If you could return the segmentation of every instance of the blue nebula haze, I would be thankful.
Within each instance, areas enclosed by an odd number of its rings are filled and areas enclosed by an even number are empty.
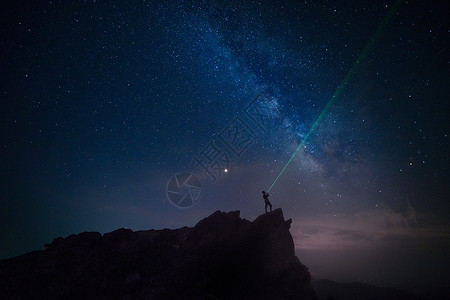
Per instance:
[[[326,105],[395,1],[359,1],[355,3],[324,1],[133,1],[117,3],[112,1],[42,2],[9,1],[0,13],[0,94],[2,106],[0,113],[0,186],[2,201],[0,213],[0,259],[39,249],[56,237],[84,231],[108,232],[120,227],[136,229],[188,227],[217,210],[240,210],[242,217],[252,220],[265,211],[261,191],[268,189]],[[293,218],[292,232],[298,256],[315,277],[346,281],[361,281],[410,289],[414,287],[441,287],[450,281],[450,272],[439,267],[450,263],[449,146],[449,135],[450,53],[448,11],[443,1],[409,2],[400,5],[389,26],[314,132],[270,192],[274,207],[282,207],[286,218]],[[181,173],[193,174],[201,181],[201,198],[193,207],[180,209],[170,203],[167,193],[168,184],[173,176]],[[227,171],[214,169],[215,180],[196,162],[211,142],[228,157]],[[247,130],[238,144],[243,150],[236,155],[222,140],[237,119]],[[256,107],[268,114],[263,127],[247,112]],[[428,279],[410,277],[411,269]]]

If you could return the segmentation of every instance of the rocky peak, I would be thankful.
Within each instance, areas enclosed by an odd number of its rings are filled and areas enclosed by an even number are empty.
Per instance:
[[[252,222],[240,218],[239,211],[225,213],[218,211],[197,223],[193,228],[189,228],[137,231],[122,228],[103,235],[95,232],[87,232],[56,239],[43,250],[33,252],[17,257],[0,261],[0,293],[6,299],[28,298],[39,299],[237,299],[314,299],[314,293],[310,287],[310,275],[306,267],[299,262],[294,252],[294,244],[289,231],[291,220],[285,221],[281,208],[260,216]]]

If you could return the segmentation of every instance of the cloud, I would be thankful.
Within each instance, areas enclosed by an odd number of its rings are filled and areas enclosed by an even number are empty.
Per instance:
[[[377,247],[394,247],[400,241],[430,238],[450,237],[450,228],[443,226],[438,226],[430,224],[431,216],[423,214],[419,215],[415,213],[411,214],[411,208],[408,208],[409,212],[404,214],[396,212],[385,206],[374,209],[366,210],[351,214],[322,215],[314,217],[302,218],[293,223],[291,231],[297,249],[306,250],[330,250],[363,249]],[[419,226],[421,220],[428,225],[424,226]]]

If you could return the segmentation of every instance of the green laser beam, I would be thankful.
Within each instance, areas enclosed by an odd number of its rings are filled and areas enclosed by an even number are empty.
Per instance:
[[[389,11],[382,21],[373,35],[351,68],[342,81],[329,101],[318,117],[313,124],[299,145],[278,175],[270,187],[269,186],[268,192],[270,191],[278,180],[295,157],[297,153],[304,145],[306,141],[324,117],[328,112],[347,84],[349,80],[353,77],[358,68],[368,55],[373,48],[378,39],[379,39],[386,29],[400,5],[403,0],[397,0],[394,4]]]

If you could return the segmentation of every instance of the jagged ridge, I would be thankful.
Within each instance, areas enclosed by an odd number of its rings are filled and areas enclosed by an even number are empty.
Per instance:
[[[64,238],[57,238],[42,251],[37,251],[6,260],[0,261],[0,294],[7,299],[171,299],[315,299],[314,292],[310,287],[311,277],[307,269],[295,256],[293,239],[289,232],[291,220],[286,221],[280,208],[270,213],[262,215],[252,222],[240,218],[239,211],[226,213],[218,211],[198,223],[193,228],[189,228],[137,231],[122,228],[103,235],[96,232],[86,232]]]

